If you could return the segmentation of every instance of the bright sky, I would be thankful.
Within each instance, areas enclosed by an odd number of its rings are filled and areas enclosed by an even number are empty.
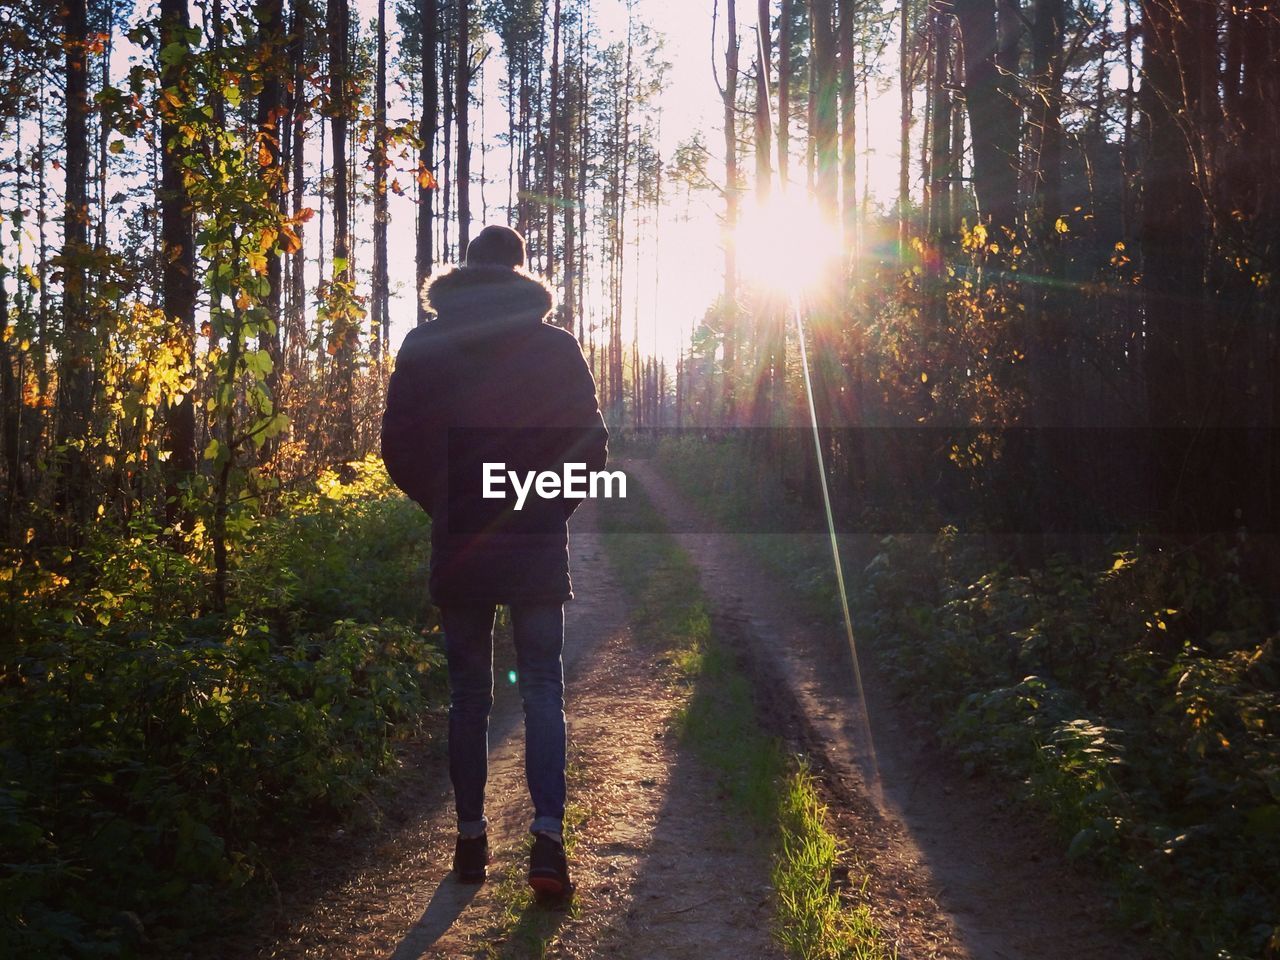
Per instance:
[[[694,194],[690,208],[683,208],[683,190],[679,191],[680,205],[667,206],[657,237],[647,230],[636,271],[634,250],[628,254],[630,273],[624,296],[627,312],[623,328],[628,337],[638,320],[642,350],[673,359],[722,286],[719,214],[723,204],[713,193]],[[671,65],[661,98],[661,144],[664,160],[669,159],[678,143],[700,129],[718,164],[722,162],[722,109],[711,61],[712,0],[636,0],[635,14],[665,38],[665,57]],[[860,122],[859,150],[869,178],[872,197],[886,203],[897,195],[898,105],[896,85],[879,91],[874,80],[870,84],[869,139]],[[397,345],[414,322],[413,202],[393,196],[391,254],[393,345]],[[486,101],[485,132],[490,144],[488,201],[492,207],[505,203],[505,187],[506,153],[494,138],[507,121],[496,86],[503,67],[497,36],[489,38],[495,49],[485,66]],[[606,41],[625,38],[627,13],[624,0],[601,0],[592,4],[591,17]],[[738,3],[742,70],[750,69],[755,55],[755,4]],[[722,2],[716,49],[718,68],[723,76],[724,14]],[[376,0],[356,0],[356,6],[366,22],[376,14]],[[480,184],[472,184],[474,215],[481,217]],[[473,175],[479,177],[479,147],[473,144]],[[882,58],[892,65],[897,55],[891,47]],[[676,186],[672,184],[667,195],[676,200]],[[793,136],[793,145],[802,150],[802,140]],[[749,156],[744,159],[748,172],[752,162]],[[885,0],[889,10],[897,0]],[[721,167],[711,175],[723,177]],[[360,259],[367,268],[368,254]]]
[[[638,318],[643,348],[672,358],[714,297],[721,282],[717,266],[721,261],[717,204],[712,195],[695,195],[693,210],[669,209],[660,226],[660,243],[651,234],[644,237],[636,271],[634,250],[627,256],[630,267],[624,298],[628,311],[624,328],[628,336]],[[665,56],[671,66],[662,98],[661,148],[665,159],[673,154],[677,144],[698,129],[705,131],[707,143],[715,145],[720,104],[710,66],[710,4],[700,11],[687,0],[638,0],[635,13],[665,38]],[[392,343],[397,345],[414,322],[414,205],[409,198],[393,198],[392,229],[390,268],[392,284]],[[506,150],[495,138],[507,122],[497,83],[503,72],[500,42],[496,36],[488,37],[493,49],[480,78],[486,89],[484,127],[489,146],[489,185],[484,194],[494,209],[506,202]],[[592,4],[591,19],[605,42],[626,39],[627,15],[623,0],[605,0]],[[366,20],[376,15],[376,0],[357,0],[356,7]],[[480,183],[472,184],[472,208],[478,221],[482,216]],[[479,178],[479,128],[474,133],[472,171]],[[503,210],[491,209],[493,218],[502,218]],[[660,281],[662,294],[654,294]]]

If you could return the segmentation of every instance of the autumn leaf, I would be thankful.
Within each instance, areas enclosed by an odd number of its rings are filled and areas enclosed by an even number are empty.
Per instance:
[[[437,189],[439,185],[436,177],[420,163],[416,178],[419,186],[424,189]]]

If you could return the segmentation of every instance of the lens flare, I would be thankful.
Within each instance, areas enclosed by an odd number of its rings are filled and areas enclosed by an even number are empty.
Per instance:
[[[743,282],[781,292],[798,293],[816,287],[840,254],[841,244],[839,231],[831,219],[816,205],[804,197],[785,193],[775,193],[766,201],[745,206],[734,234]]]

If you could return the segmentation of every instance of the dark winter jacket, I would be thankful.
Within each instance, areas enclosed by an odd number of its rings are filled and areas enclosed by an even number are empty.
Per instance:
[[[514,511],[514,495],[502,500],[482,498],[482,463],[504,463],[513,470],[556,470],[565,462],[586,463],[588,471],[605,468],[608,434],[598,407],[595,384],[578,343],[570,333],[543,322],[555,305],[551,289],[528,273],[497,265],[453,268],[428,280],[422,298],[436,318],[410,331],[400,350],[389,386],[382,435],[382,454],[392,480],[433,516],[430,593],[437,606],[486,602],[556,602],[572,599],[567,546],[567,519],[579,500],[544,499],[531,492],[521,511]]]

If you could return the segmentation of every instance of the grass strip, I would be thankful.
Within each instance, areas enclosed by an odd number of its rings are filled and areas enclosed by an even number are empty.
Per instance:
[[[896,956],[871,914],[866,898],[867,874],[861,873],[856,891],[851,884],[843,890],[834,883],[842,853],[840,842],[829,830],[827,812],[808,770],[802,766],[791,771],[783,784],[778,806],[779,851],[775,858],[772,879],[777,898],[776,934],[788,953],[804,960],[834,958],[845,960],[879,960]]]
[[[739,670],[730,651],[716,640],[695,565],[669,533],[635,534],[624,530],[663,530],[661,519],[642,491],[633,488],[626,500],[612,503],[601,513],[607,552],[622,583],[632,599],[638,636],[662,647],[670,656],[673,677],[688,686],[689,695],[672,720],[681,737],[716,773],[732,809],[757,825],[770,840],[773,848],[772,882],[775,890],[774,935],[789,954],[802,960],[878,960],[897,956],[872,918],[865,898],[867,878],[856,862],[840,863],[849,854],[828,826],[829,819],[812,776],[803,761],[788,758],[777,740],[759,726],[749,679]],[[858,882],[839,882],[846,869]]]

